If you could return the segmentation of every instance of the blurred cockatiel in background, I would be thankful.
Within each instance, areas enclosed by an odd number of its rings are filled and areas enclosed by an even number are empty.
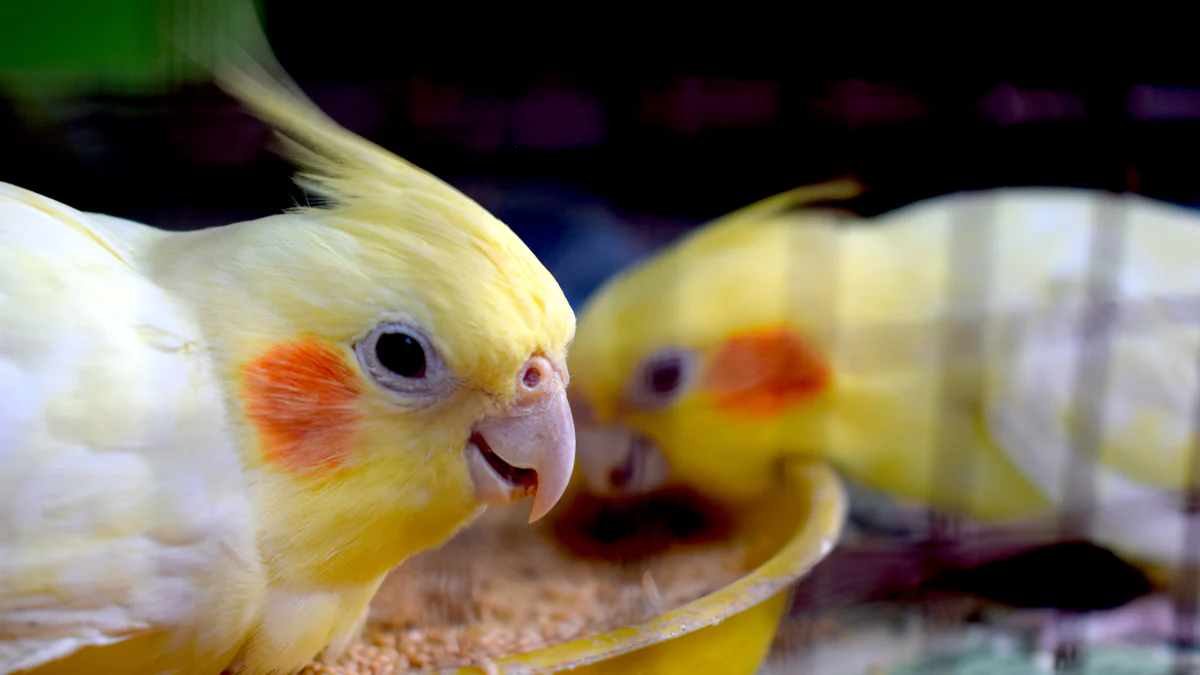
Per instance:
[[[333,123],[282,76],[246,64],[219,70],[222,85],[281,133],[307,187],[326,204],[203,231],[171,233],[112,217],[86,213],[12,185],[0,184],[0,673],[248,673],[292,673],[327,646],[340,651],[354,636],[383,577],[408,556],[444,542],[489,504],[507,504],[533,495],[533,520],[545,514],[562,495],[572,470],[576,442],[567,398],[566,351],[574,333],[574,314],[554,279],[509,228],[454,188]]]
[[[815,203],[854,197],[862,186],[845,180],[792,190],[705,225],[673,246],[610,280],[584,305],[571,355],[572,403],[579,438],[578,479],[587,491],[613,497],[684,484],[736,509],[772,487],[779,463],[793,457],[826,459],[852,481],[905,502],[964,517],[967,527],[1008,531],[1015,552],[1022,537],[1041,544],[1061,537],[1064,512],[1083,530],[1077,533],[1146,568],[1161,583],[1198,552],[1185,549],[1200,344],[1200,296],[1200,219],[1194,210],[1137,196],[1058,188],[1011,188],[946,195],[865,220]],[[1097,615],[1092,639],[1103,639],[1133,628],[1120,614]],[[1115,300],[1110,331],[1088,316],[1093,296]],[[1171,606],[1157,598],[1137,606],[1162,619]],[[1170,632],[1169,619],[1154,626]]]

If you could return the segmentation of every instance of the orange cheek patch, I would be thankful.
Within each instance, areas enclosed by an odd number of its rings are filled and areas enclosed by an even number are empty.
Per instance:
[[[763,417],[776,414],[823,391],[831,381],[830,368],[822,356],[791,330],[783,328],[734,336],[726,341],[712,356],[703,384],[704,390],[715,399],[716,406],[730,413],[752,417]]]
[[[348,458],[363,415],[357,405],[361,392],[359,377],[345,362],[340,352],[317,340],[312,339],[280,344],[242,368],[244,379],[241,396],[245,404],[245,414],[258,432],[263,456],[267,461],[297,472],[312,473],[336,468]]]

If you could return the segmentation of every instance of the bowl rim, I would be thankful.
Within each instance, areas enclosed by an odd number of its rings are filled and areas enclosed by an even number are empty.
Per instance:
[[[679,637],[719,623],[732,616],[746,611],[787,590],[831,552],[839,539],[846,518],[848,499],[844,486],[834,471],[826,465],[807,461],[784,462],[784,485],[781,489],[785,497],[795,496],[793,512],[799,514],[791,535],[777,551],[764,562],[732,583],[696,600],[654,617],[591,637],[583,638],[493,660],[494,664],[506,675],[538,675],[572,669],[598,662]],[[445,675],[466,675],[486,672],[473,665],[439,671]]]

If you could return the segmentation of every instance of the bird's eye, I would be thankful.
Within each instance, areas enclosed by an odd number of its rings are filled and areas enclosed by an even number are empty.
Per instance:
[[[683,365],[681,356],[672,356],[658,363],[654,364],[646,370],[644,387],[650,394],[663,396],[672,394],[678,387],[681,382]]]
[[[695,369],[696,357],[691,351],[671,347],[659,350],[644,359],[634,373],[626,390],[627,401],[636,408],[647,409],[661,408],[675,401],[691,383]]]
[[[401,332],[383,333],[376,340],[375,351],[378,362],[384,367],[397,375],[407,378],[419,378],[424,377],[426,369],[426,358],[423,346],[411,335]]]
[[[387,322],[379,325],[370,334],[355,345],[356,351],[363,367],[380,385],[397,393],[426,399],[438,396],[445,392],[452,383],[450,375],[428,339],[416,328],[403,324]]]

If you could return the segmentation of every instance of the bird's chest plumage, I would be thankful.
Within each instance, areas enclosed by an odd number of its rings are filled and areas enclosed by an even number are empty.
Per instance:
[[[381,577],[368,583],[329,588],[299,589],[273,587],[267,588],[259,617],[243,644],[241,651],[227,670],[230,675],[266,675],[270,673],[291,673],[299,669],[328,646],[327,652],[337,654],[346,649],[362,630],[370,601],[383,581]]]

